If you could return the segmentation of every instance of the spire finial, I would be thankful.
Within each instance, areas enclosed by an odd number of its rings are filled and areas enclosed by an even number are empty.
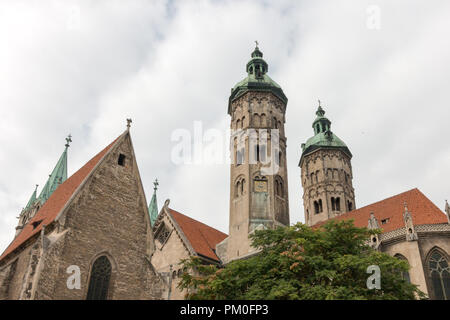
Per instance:
[[[321,101],[322,100],[318,99],[318,108],[316,112],[316,115],[322,117],[325,113],[325,112],[322,107],[321,105]]]
[[[35,192],[36,192],[39,185],[37,183],[35,186]]]
[[[66,141],[66,145],[64,146],[68,147],[70,146],[70,142],[72,142],[71,136],[72,137],[70,133],[65,139]]]
[[[130,118],[126,119],[127,123],[127,125],[128,130],[131,126],[132,120],[133,119]]]
[[[154,190],[156,193],[157,188],[158,190],[159,183],[157,177],[153,183],[154,185]]]
[[[257,42],[259,41],[255,40],[256,48],[258,48],[259,43]]]

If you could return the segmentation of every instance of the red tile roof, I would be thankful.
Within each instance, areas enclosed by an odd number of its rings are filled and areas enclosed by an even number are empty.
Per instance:
[[[385,232],[389,232],[401,228],[405,226],[403,218],[404,208],[404,203],[406,200],[408,210],[412,215],[414,225],[434,224],[447,223],[446,215],[419,190],[416,188],[405,192],[383,200],[352,211],[346,213],[334,218],[335,220],[354,219],[355,226],[360,227],[367,227],[370,213],[373,212],[378,221],[379,227]],[[383,219],[388,219],[387,224],[381,224]],[[326,222],[320,222],[314,226],[322,225]]]
[[[60,185],[57,188],[36,214],[27,224],[19,234],[6,249],[0,257],[0,260],[8,255],[33,236],[41,231],[44,225],[48,226],[51,222],[52,223],[80,185],[87,177],[107,152],[119,138],[118,138],[109,145],[89,161],[86,164]],[[41,222],[35,229],[33,226],[33,222]]]
[[[169,208],[170,213],[178,225],[179,225],[187,239],[197,254],[204,256],[217,261],[221,261],[215,253],[215,246],[226,238],[228,235],[198,221]]]

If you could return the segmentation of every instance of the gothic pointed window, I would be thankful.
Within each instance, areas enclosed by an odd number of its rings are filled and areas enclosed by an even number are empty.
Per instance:
[[[340,198],[338,197],[336,198],[335,199],[335,209],[336,211],[340,211]]]
[[[434,249],[429,259],[428,264],[429,272],[429,276],[433,294],[435,299],[442,300],[450,300],[450,268],[447,260],[442,253],[435,249]]]
[[[331,201],[332,211],[335,211],[336,209],[335,202],[335,198],[333,197],[331,197]]]
[[[318,203],[319,205],[319,212],[322,212],[323,211],[322,200],[323,199],[319,199]]]
[[[109,259],[105,256],[101,256],[95,260],[92,267],[88,290],[87,296],[87,300],[106,300],[108,297],[108,292],[110,283],[111,273],[112,268]]]

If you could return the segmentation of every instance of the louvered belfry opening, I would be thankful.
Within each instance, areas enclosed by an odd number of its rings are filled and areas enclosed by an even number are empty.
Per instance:
[[[109,260],[106,256],[101,256],[96,259],[93,265],[90,278],[87,296],[87,300],[106,300],[108,296],[108,291],[110,282],[112,266]]]

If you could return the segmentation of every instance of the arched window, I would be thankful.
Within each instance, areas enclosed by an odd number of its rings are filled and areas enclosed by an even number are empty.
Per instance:
[[[402,277],[406,282],[411,283],[410,276],[408,271],[402,271]],[[408,262],[408,260],[403,255],[399,254],[395,254],[394,257],[404,261]]]
[[[275,129],[278,129],[278,123],[276,118],[275,117],[273,118],[274,124]]]
[[[241,123],[241,127],[242,129],[245,125],[244,123],[245,121],[245,115],[242,119]]]
[[[450,300],[450,268],[446,259],[443,254],[436,249],[434,249],[429,258],[428,264],[431,287],[434,298],[440,300]]]
[[[110,284],[111,272],[112,268],[109,259],[105,256],[101,256],[97,258],[93,264],[90,277],[88,291],[87,296],[87,300],[106,300],[108,296],[109,284]]]
[[[235,197],[238,197],[239,196],[241,183],[239,180],[236,184],[235,193]]]
[[[332,211],[335,211],[336,209],[335,202],[335,198],[333,197],[331,197],[331,201]]]
[[[323,211],[322,201],[320,198],[318,201],[318,209],[319,211],[318,210],[319,213]]]
[[[239,129],[241,125],[241,122],[239,118],[236,122],[236,129]]]
[[[263,114],[261,114],[261,125],[262,127],[266,127],[267,126],[266,121],[266,116],[263,112]]]
[[[284,193],[283,186],[283,182],[281,177],[277,176],[275,179],[275,192],[277,196],[283,197]]]
[[[244,160],[245,152],[245,146],[241,146],[236,152],[236,164],[237,166],[243,164],[245,159]]]
[[[253,122],[255,127],[260,127],[261,125],[260,117],[256,112],[253,117],[254,122],[253,120]]]
[[[244,193],[244,191],[245,179],[243,179],[241,184],[241,188],[240,193],[242,196]]]
[[[335,199],[335,209],[336,211],[340,211],[340,198],[338,197],[336,198]]]
[[[347,201],[347,203],[348,211],[352,211],[353,209],[352,202],[351,201]]]

